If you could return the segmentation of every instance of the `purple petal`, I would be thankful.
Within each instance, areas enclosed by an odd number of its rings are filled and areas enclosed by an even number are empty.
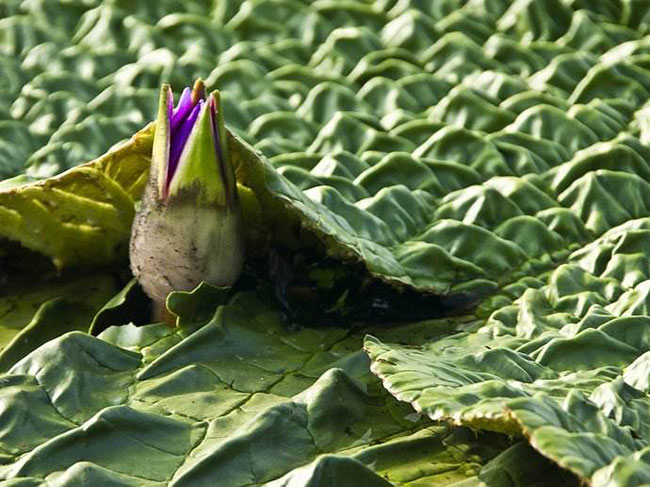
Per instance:
[[[171,125],[171,123],[173,115],[173,94],[170,87],[168,89],[167,103],[168,107],[168,119]]]
[[[170,153],[168,166],[166,186],[169,187],[170,184],[178,165],[179,160],[190,134],[194,126],[204,102],[203,100],[199,100],[189,114],[175,130],[172,127],[171,136]]]
[[[175,129],[183,122],[194,106],[192,102],[191,91],[187,86],[183,91],[176,107],[173,112],[170,119],[170,124],[172,132]]]

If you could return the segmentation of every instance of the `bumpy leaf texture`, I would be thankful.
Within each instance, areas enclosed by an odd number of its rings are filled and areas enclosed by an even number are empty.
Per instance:
[[[163,325],[109,327],[97,338],[76,331],[49,342],[14,365],[2,379],[3,419],[0,435],[4,464],[0,469],[3,485],[89,485],[151,486],[346,485],[386,486],[391,480],[405,486],[425,480],[443,485],[473,477],[480,466],[510,444],[502,435],[473,433],[426,422],[409,407],[387,395],[368,371],[368,359],[361,349],[362,335],[343,328],[306,329],[289,332],[275,307],[256,293],[240,293],[214,312],[216,303],[223,300],[218,291],[204,286],[191,293],[180,293],[172,298],[171,307],[184,323],[175,330]]]
[[[89,297],[77,323],[64,325],[47,303],[34,317],[0,318],[3,329],[19,329],[28,322],[45,324],[35,345],[61,332],[90,325],[99,338],[77,332],[54,339],[20,360],[36,345],[7,347],[0,414],[0,475],[6,485],[215,485],[331,486],[358,485],[569,485],[577,479],[594,486],[633,487],[650,484],[649,341],[650,223],[650,4],[646,1],[391,1],[224,1],[209,9],[206,2],[8,2],[0,5],[0,64],[5,77],[0,86],[0,175],[17,177],[0,183],[0,261],[16,258],[15,245],[50,258],[58,269],[90,269],[123,263],[133,209],[145,181],[153,127],[146,128],[104,157],[37,184],[32,179],[53,175],[104,152],[154,117],[156,92],[163,81],[179,88],[198,75],[221,92],[252,250],[272,245],[320,244],[332,260],[360,265],[369,275],[399,290],[433,294],[458,306],[459,317],[375,328],[342,321],[338,327],[288,330],[264,288],[227,298],[205,289],[177,297],[180,328],[134,327],[132,285],[92,316],[116,289],[115,279]],[[67,292],[62,288],[32,299],[20,289],[5,303],[41,303]],[[361,347],[364,334],[372,370],[400,404],[377,385]],[[311,238],[291,242],[297,228]],[[477,439],[462,426],[481,431]]]

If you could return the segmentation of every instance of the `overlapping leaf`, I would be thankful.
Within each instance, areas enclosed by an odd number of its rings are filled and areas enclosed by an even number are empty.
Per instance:
[[[415,485],[422,481],[444,486],[476,475],[480,466],[508,445],[508,438],[493,434],[479,435],[429,423],[385,393],[368,372],[368,359],[360,349],[361,334],[340,328],[287,330],[274,306],[252,293],[238,294],[212,316],[220,292],[204,287],[172,297],[170,304],[179,315],[181,327],[175,330],[163,325],[110,327],[97,338],[76,331],[51,341],[15,364],[3,378],[0,445],[4,465],[0,469],[0,485],[58,485],[91,484],[114,485],[221,485],[225,486],[280,485],[344,486],[356,481],[360,486]]]
[[[76,267],[98,267],[125,260],[132,219],[135,213],[134,204],[141,194],[147,176],[150,161],[151,139],[148,131],[144,130],[127,143],[92,162],[83,165],[53,178],[39,182],[17,185],[0,192],[0,238],[6,241],[17,242],[24,248],[50,257],[57,268]]]
[[[413,349],[384,344],[370,336],[365,345],[373,360],[373,369],[396,396],[413,404],[417,410],[434,418],[496,431],[525,435],[535,448],[564,467],[596,485],[639,485],[649,467],[644,452],[650,444],[650,398],[648,394],[648,371],[650,318],[647,307],[650,272],[647,266],[648,217],[628,221],[611,229],[595,241],[572,254],[567,262],[548,275],[543,286],[537,289],[528,289],[510,305],[503,304],[477,329]],[[625,188],[621,184],[617,201],[622,201]],[[501,299],[507,300],[508,290]]]
[[[72,330],[87,330],[89,322],[101,307],[119,290],[119,279],[107,272],[34,283],[14,283],[0,298],[0,370],[5,371],[21,358],[47,341]]]

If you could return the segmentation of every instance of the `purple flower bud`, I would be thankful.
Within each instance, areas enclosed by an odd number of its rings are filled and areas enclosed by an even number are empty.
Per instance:
[[[211,93],[207,98],[202,80],[197,80],[192,91],[186,87],[174,109],[171,89],[167,84],[162,87],[152,155],[152,165],[146,190],[132,229],[130,252],[131,268],[147,294],[158,304],[163,304],[168,293],[177,290],[191,290],[203,281],[220,286],[231,286],[240,274],[244,257],[243,227],[234,171],[230,161],[225,127],[218,92]]]

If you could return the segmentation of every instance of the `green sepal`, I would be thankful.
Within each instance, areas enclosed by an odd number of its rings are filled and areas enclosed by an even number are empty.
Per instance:
[[[168,163],[170,152],[170,118],[169,113],[173,98],[173,93],[169,84],[163,84],[161,88],[155,130],[152,153],[152,163],[150,181],[151,186],[157,188],[159,198],[165,194],[165,182],[167,178]]]

